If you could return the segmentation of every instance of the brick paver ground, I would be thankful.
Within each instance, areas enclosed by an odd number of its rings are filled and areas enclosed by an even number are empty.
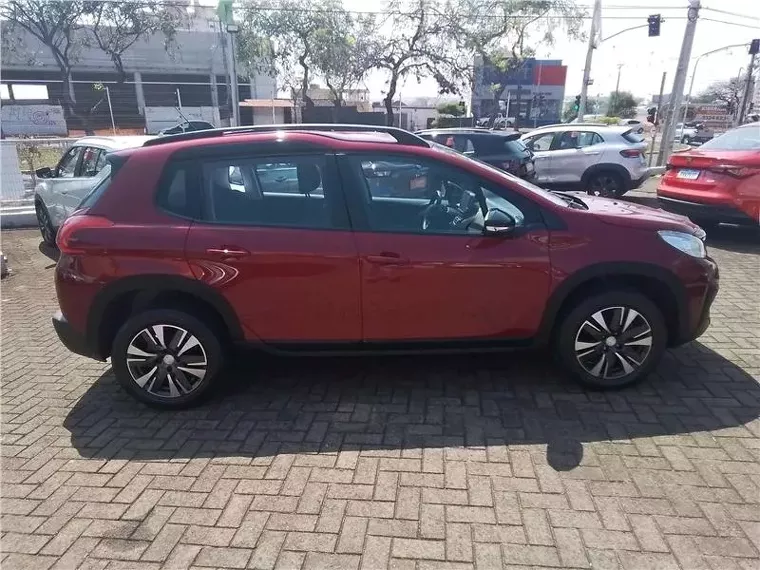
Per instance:
[[[567,382],[541,355],[301,360],[243,359],[220,394],[202,408],[165,414],[139,405],[117,386],[108,366],[69,354],[56,338],[48,318],[57,307],[52,280],[53,262],[39,251],[36,231],[3,232],[3,248],[16,275],[2,282],[2,569],[297,568],[435,569],[556,567],[581,568],[757,570],[760,566],[760,242],[756,236],[728,231],[710,250],[721,266],[722,288],[713,310],[713,326],[699,342],[669,352],[655,376],[637,387],[613,393],[588,393]]]

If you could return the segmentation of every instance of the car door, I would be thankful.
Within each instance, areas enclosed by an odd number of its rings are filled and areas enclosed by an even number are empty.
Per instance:
[[[64,153],[54,171],[52,177],[44,180],[44,201],[50,215],[52,224],[58,228],[68,216],[67,201],[68,193],[72,191],[82,182],[79,176],[81,159],[84,147],[80,146],[73,146]]]
[[[535,206],[524,198],[468,172],[431,159],[398,155],[356,155],[339,156],[360,260],[363,337],[366,342],[519,340],[532,336],[538,328],[550,282],[548,233]],[[405,188],[398,188],[394,195],[375,195],[370,164],[376,163],[414,165],[414,175],[407,178]],[[482,223],[485,207],[504,210],[516,220],[516,229],[510,236],[492,237],[484,234]]]
[[[539,184],[546,183],[552,183],[554,178],[553,176],[551,160],[553,153],[552,147],[555,136],[554,132],[544,133],[526,137],[523,139],[526,145],[533,153],[534,166],[536,175],[535,181]]]
[[[77,173],[70,183],[66,190],[61,192],[61,200],[65,217],[69,217],[78,207],[81,202],[91,189],[96,176],[106,163],[105,157],[107,150],[92,146],[82,146],[81,158]]]
[[[559,133],[554,142],[554,149],[552,153],[551,166],[553,177],[553,183],[560,184],[566,183],[571,184],[580,182],[585,171],[598,162],[601,157],[603,140],[599,134],[590,131],[568,130]]]
[[[279,344],[361,341],[358,253],[351,232],[334,156],[321,154],[284,156],[259,156],[250,152],[246,155],[208,158],[199,157],[188,166],[187,183],[199,183],[204,197],[202,210],[189,232],[186,244],[187,258],[197,278],[216,288],[227,300],[238,316],[248,338]]]

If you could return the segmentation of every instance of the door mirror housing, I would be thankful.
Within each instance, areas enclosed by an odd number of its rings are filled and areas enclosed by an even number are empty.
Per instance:
[[[49,167],[42,167],[35,170],[36,177],[41,178],[53,178],[55,175],[54,171]]]
[[[500,209],[489,209],[485,216],[483,231],[485,235],[495,236],[496,235],[505,235],[513,232],[516,227],[516,220],[509,214]]]

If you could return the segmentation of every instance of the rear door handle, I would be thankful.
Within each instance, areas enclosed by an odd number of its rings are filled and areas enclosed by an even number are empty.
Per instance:
[[[409,259],[400,257],[402,256],[395,252],[384,251],[374,255],[367,255],[365,258],[368,262],[380,265],[409,265]]]
[[[207,254],[224,259],[238,258],[250,255],[250,252],[246,249],[235,246],[224,246],[217,248],[208,248],[206,251]]]

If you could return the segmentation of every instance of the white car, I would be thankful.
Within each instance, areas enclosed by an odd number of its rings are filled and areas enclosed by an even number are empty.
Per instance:
[[[50,245],[54,245],[56,233],[62,222],[75,211],[83,199],[100,179],[106,169],[110,169],[105,155],[113,151],[141,146],[146,141],[154,137],[142,136],[89,136],[76,140],[73,144],[63,155],[55,168],[39,168],[35,174],[40,180],[35,189],[35,208],[39,227],[44,241]]]
[[[642,137],[634,132],[631,126],[613,126],[585,123],[569,123],[542,127],[522,136],[522,140],[534,154],[536,183],[542,186],[569,189],[579,189],[594,195],[607,196],[620,196],[626,192],[641,185],[655,170],[647,167],[644,155],[647,146]]]

